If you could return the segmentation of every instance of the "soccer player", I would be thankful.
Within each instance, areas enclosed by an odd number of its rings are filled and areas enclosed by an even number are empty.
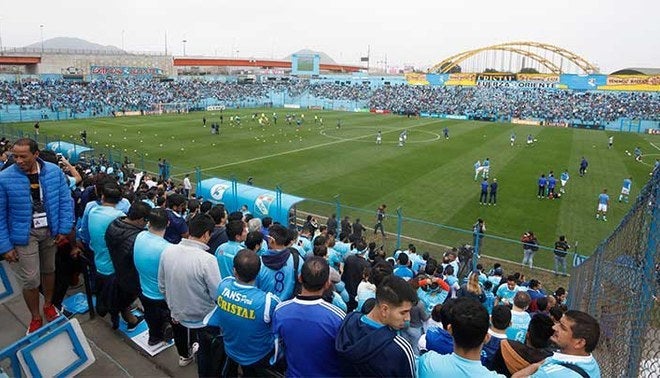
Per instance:
[[[618,200],[621,203],[623,199],[627,204],[629,199],[629,195],[632,183],[632,177],[630,177],[623,180],[623,184],[622,186],[621,193]]]
[[[489,330],[489,317],[485,308],[477,302],[468,298],[458,298],[451,311],[450,331],[453,337],[454,353],[441,355],[433,351],[428,352],[418,359],[418,374],[420,378],[445,376],[450,377],[501,377],[503,376],[489,370],[481,364],[480,358],[483,345],[490,340]]]
[[[516,134],[514,133],[512,133],[510,139],[510,145],[513,146],[514,146],[516,138]]]
[[[449,131],[448,127],[445,127],[443,130],[444,137],[448,140],[449,138]]]
[[[555,196],[556,179],[555,178],[551,170],[551,172],[548,177],[548,186],[547,184],[548,190],[548,198],[554,198]]]
[[[526,143],[528,144],[526,145],[532,145],[533,143],[533,138],[532,134],[528,134]]]
[[[610,136],[608,139],[608,149],[611,149],[613,145],[613,136]]]
[[[487,197],[489,185],[488,181],[485,177],[481,183],[481,191],[480,195],[479,204],[482,205],[487,203]]]
[[[609,196],[607,193],[607,189],[603,189],[603,192],[599,195],[598,200],[598,204],[596,216],[596,219],[599,219],[599,216],[602,215],[603,221],[607,221],[606,217],[606,213],[608,208],[609,202]]]
[[[543,173],[539,178],[538,181],[538,189],[537,196],[539,199],[544,197],[545,195],[545,191],[547,184],[547,179]]]
[[[560,190],[561,193],[565,193],[565,187],[570,177],[567,169],[566,169],[561,173],[560,177],[560,181],[561,185]]]
[[[582,157],[580,164],[579,171],[580,176],[582,177],[587,172],[588,162],[585,157]]]
[[[489,177],[490,163],[490,161],[488,157],[484,160],[484,161],[482,165],[483,167],[482,177],[486,179]]]
[[[489,198],[488,205],[491,205],[496,206],[497,198],[498,183],[496,178],[494,178],[490,185],[490,193]]]
[[[479,174],[483,169],[483,168],[481,164],[480,160],[477,160],[477,161],[474,165],[475,174],[474,181],[478,181],[477,180]]]
[[[639,146],[637,146],[634,151],[633,153],[636,161],[641,161],[642,157],[642,152]]]
[[[377,132],[376,139],[376,143],[377,145],[381,145],[382,143],[382,134],[381,130],[378,130]]]

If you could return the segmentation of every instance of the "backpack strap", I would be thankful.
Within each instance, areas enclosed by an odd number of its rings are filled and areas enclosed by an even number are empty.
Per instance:
[[[575,364],[570,363],[566,362],[557,362],[557,364],[562,366],[575,372],[584,378],[590,378],[589,374],[583,369]]]
[[[302,284],[299,282],[298,275],[300,263],[300,258],[301,258],[298,250],[292,247],[288,247],[290,251],[293,256],[294,270],[294,291],[293,295],[295,296],[299,294],[301,292]]]

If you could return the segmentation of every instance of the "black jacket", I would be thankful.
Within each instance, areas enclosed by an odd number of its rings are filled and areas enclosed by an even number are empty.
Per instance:
[[[120,288],[127,293],[138,295],[140,292],[140,283],[138,274],[134,264],[133,255],[135,240],[137,236],[143,229],[125,222],[124,223],[125,216],[114,220],[108,227],[105,235],[105,239],[115,271],[117,281]]]

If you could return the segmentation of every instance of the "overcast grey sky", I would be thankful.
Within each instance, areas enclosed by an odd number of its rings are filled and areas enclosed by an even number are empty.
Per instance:
[[[660,67],[660,1],[656,0],[557,0],[541,1],[527,0],[495,1],[478,0],[422,1],[414,0],[393,2],[344,0],[322,1],[277,0],[263,1],[248,0],[232,2],[191,0],[185,1],[155,0],[69,1],[22,1],[0,0],[0,29],[3,47],[19,47],[40,41],[40,25],[43,25],[44,40],[55,37],[76,37],[104,45],[122,46],[122,30],[125,49],[135,51],[164,51],[167,32],[168,52],[182,55],[182,40],[187,40],[186,55],[214,55],[280,59],[302,47],[325,52],[339,63],[357,64],[370,45],[372,62],[387,60],[392,67],[407,64],[430,66],[455,53],[498,43],[525,40],[551,43],[572,51],[601,67],[601,71],[606,73],[625,67]]]

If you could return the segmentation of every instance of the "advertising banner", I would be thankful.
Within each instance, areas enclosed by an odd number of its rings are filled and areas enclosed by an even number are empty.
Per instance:
[[[607,84],[607,75],[599,75],[601,74],[589,75],[563,74],[560,77],[561,87],[570,89],[579,90],[597,90],[599,86],[603,86]]]
[[[537,82],[542,82],[559,83],[560,79],[560,75],[550,74],[532,74],[520,73],[516,75],[518,81]]]
[[[423,73],[408,73],[405,75],[406,79],[406,80],[409,85],[429,85],[429,82],[428,82],[426,77],[427,75]]]
[[[159,68],[149,67],[139,67],[117,66],[101,66],[92,65],[90,68],[90,74],[93,75],[116,76],[146,76],[161,75],[163,71]]]
[[[479,81],[516,81],[516,75],[514,74],[492,73],[479,73],[481,74],[477,74],[476,80]]]
[[[476,78],[477,74],[471,73],[455,73],[453,74],[449,74],[449,78],[445,81],[445,85],[454,86],[476,86]]]
[[[660,91],[660,75],[651,76],[641,75],[615,75],[613,76],[608,76],[606,84],[598,87],[599,90],[618,90],[641,91]]]
[[[524,125],[529,125],[540,126],[541,124],[541,122],[540,121],[524,119],[516,118],[512,118],[510,123]]]
[[[430,85],[435,86],[444,86],[446,82],[449,78],[449,74],[426,74],[426,79]]]
[[[557,88],[557,83],[552,82],[534,81],[478,81],[476,85],[480,87],[503,88],[509,88],[532,89],[553,88]]]

